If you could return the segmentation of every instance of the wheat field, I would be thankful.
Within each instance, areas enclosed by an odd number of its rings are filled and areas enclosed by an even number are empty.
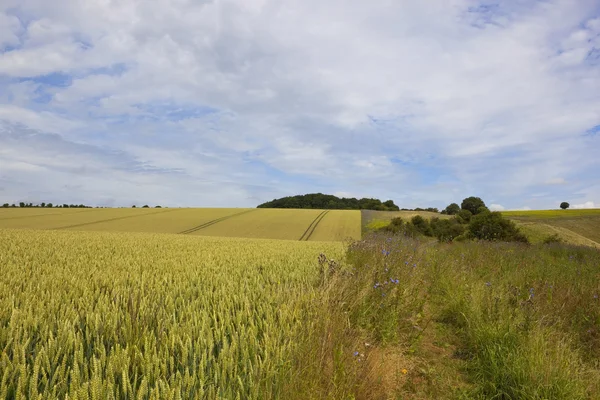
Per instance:
[[[152,234],[21,230],[0,230],[0,350],[0,398],[31,399],[187,399],[191,398],[256,399],[281,397],[281,385],[290,369],[290,353],[294,345],[294,335],[303,320],[307,305],[315,295],[314,283],[318,276],[317,256],[322,252],[336,258],[341,257],[344,249],[341,243],[238,239]]]

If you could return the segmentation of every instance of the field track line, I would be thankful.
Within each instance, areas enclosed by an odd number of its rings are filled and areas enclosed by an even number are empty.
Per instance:
[[[230,218],[251,212],[256,211],[256,209],[251,209],[245,211],[229,215],[209,221],[205,223],[195,227],[179,232],[179,234],[189,234],[205,228],[215,224],[221,222]]]
[[[330,210],[325,210],[320,213],[311,223],[301,237],[300,237],[299,241],[308,241],[310,237],[314,232],[317,226],[324,217]]]
[[[81,212],[88,211],[90,210],[78,210],[78,211],[62,213],[53,213],[39,214],[33,215],[19,216],[3,218],[0,218],[0,221],[17,219],[21,219],[39,217],[49,216],[64,215],[75,214]]]
[[[131,215],[119,217],[112,218],[90,222],[65,226],[54,228],[50,228],[47,230],[56,230],[72,228],[90,225],[106,222],[110,222],[113,221],[126,219],[131,218],[141,217],[151,215],[160,214],[170,212],[178,211],[183,209],[168,209],[170,210],[165,210],[149,213],[138,215]]]

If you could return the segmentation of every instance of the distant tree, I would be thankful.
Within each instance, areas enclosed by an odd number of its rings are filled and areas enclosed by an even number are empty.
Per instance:
[[[461,209],[461,207],[456,203],[452,203],[446,207],[444,211],[445,211],[445,214],[450,215],[456,215]]]
[[[132,208],[136,208],[136,205],[133,205]]]
[[[20,202],[19,205],[19,207],[23,208],[27,206],[26,205],[24,202]]]
[[[52,208],[53,206],[53,204],[51,203],[49,203],[45,206],[48,208]]]
[[[560,208],[564,210],[569,208],[570,206],[571,205],[567,202],[563,202],[560,204]]]
[[[12,208],[16,208],[16,204],[15,206],[14,202],[11,206]]]
[[[69,205],[67,204],[63,204],[63,208],[69,208]]]
[[[158,205],[156,206],[154,207],[156,208],[163,208],[159,205]]]
[[[47,205],[46,204],[45,202],[42,202],[40,206],[43,208]]]
[[[145,205],[141,208],[149,208],[149,206],[147,205]]]
[[[2,207],[4,208],[8,208],[9,206],[9,204],[8,203],[4,203]]]
[[[472,196],[467,198],[466,198],[462,201],[461,205],[461,209],[470,211],[473,215],[477,215],[479,212],[481,207],[486,207],[485,203],[484,202],[481,198]]]

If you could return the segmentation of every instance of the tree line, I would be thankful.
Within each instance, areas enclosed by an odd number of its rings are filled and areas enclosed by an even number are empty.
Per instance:
[[[257,206],[257,208],[287,208],[310,209],[319,209],[364,210],[393,211],[399,211],[400,209],[392,200],[382,201],[378,199],[370,198],[340,198],[336,196],[319,193],[289,196],[263,203]]]
[[[1,206],[4,208],[91,208],[93,207],[82,204],[63,204],[55,205],[52,203],[47,203],[43,202],[38,204],[21,202],[18,205],[14,204],[5,203]]]

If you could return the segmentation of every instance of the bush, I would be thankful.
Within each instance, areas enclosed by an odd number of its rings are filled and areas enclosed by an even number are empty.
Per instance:
[[[432,231],[428,220],[419,215],[418,215],[411,217],[411,223],[418,232],[426,236],[433,236],[433,232]]]
[[[474,216],[469,224],[468,228],[469,236],[476,239],[494,241],[512,241],[528,243],[528,239],[520,231],[514,222],[504,218],[499,212],[489,212]]]
[[[382,228],[383,231],[390,232],[394,234],[398,233],[403,231],[404,226],[404,222],[402,218],[400,217],[396,217],[391,220],[390,224]]]
[[[563,241],[558,234],[554,233],[556,234],[550,235],[543,240],[543,243],[546,244],[562,243]]]
[[[468,210],[460,210],[456,215],[456,217],[455,217],[459,223],[468,224],[470,221],[473,214]]]
[[[567,202],[563,202],[560,204],[560,208],[563,209],[568,209],[570,206],[571,205]]]
[[[465,227],[456,219],[444,219],[442,220],[435,218],[430,221],[430,226],[434,236],[441,242],[450,242],[465,232]]]

